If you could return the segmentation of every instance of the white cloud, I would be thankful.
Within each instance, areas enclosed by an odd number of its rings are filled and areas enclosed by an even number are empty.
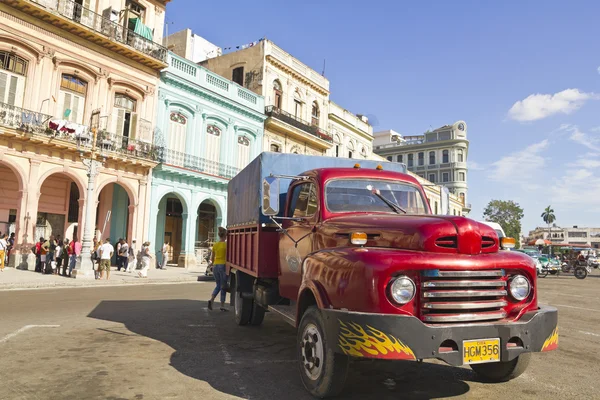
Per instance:
[[[550,193],[553,204],[555,203],[561,205],[565,208],[584,210],[587,212],[598,212],[598,198],[600,198],[600,177],[589,169],[582,168],[580,169],[567,169],[562,177],[553,184],[550,188]]]
[[[598,98],[598,96],[593,93],[580,92],[579,89],[567,89],[554,94],[533,94],[522,100],[515,102],[508,112],[508,118],[522,122],[529,121],[533,121],[545,118],[558,113],[568,114],[579,109],[588,100]]]
[[[469,161],[468,160],[467,165],[468,170],[477,171],[485,170],[486,168],[485,166],[481,164],[474,161]]]
[[[597,70],[600,75],[600,65],[597,69]]]
[[[547,139],[537,143],[532,144],[521,150],[512,153],[491,164],[492,167],[490,171],[489,178],[494,181],[517,184],[522,186],[526,190],[535,190],[541,186],[536,181],[543,171],[546,160],[540,153],[547,149],[549,145],[549,141]]]
[[[570,140],[582,145],[596,152],[600,152],[600,138],[586,133],[581,131],[577,125],[572,125],[564,124],[558,129],[570,133]]]

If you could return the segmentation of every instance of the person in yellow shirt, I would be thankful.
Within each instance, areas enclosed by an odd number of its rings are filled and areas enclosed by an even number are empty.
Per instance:
[[[224,227],[219,227],[218,230],[219,241],[213,245],[212,253],[213,273],[216,282],[216,286],[208,303],[208,309],[212,311],[212,305],[216,297],[220,293],[221,306],[220,311],[229,311],[225,307],[227,279],[226,270],[226,253],[227,245],[226,243],[227,231]]]

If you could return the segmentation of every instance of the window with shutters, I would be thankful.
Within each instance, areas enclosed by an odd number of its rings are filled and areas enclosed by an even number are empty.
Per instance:
[[[244,82],[244,67],[238,67],[233,69],[232,74],[232,81],[236,83],[241,86],[243,86]]]
[[[221,148],[220,144],[222,134],[221,129],[217,126],[213,124],[208,124],[206,131],[206,150],[205,158],[215,162],[219,162],[220,158]]]
[[[435,153],[434,151],[430,151],[429,154],[429,164],[432,165],[436,164],[436,160]]]
[[[0,103],[4,103],[13,106],[22,107],[28,62],[24,59],[13,53],[0,51]]]
[[[274,102],[273,105],[278,108],[281,109],[282,105],[282,96],[283,92],[282,90],[281,83],[277,80],[276,79],[273,83],[274,98]]]
[[[115,96],[113,116],[114,124],[113,122],[114,131],[118,136],[122,136],[123,146],[127,147],[130,138],[135,138],[137,131],[137,124],[138,116],[136,112],[137,102],[134,98],[122,93],[116,93]]]
[[[277,152],[277,153],[281,152],[281,148],[280,145],[276,144],[271,144],[270,147],[270,151],[273,152]]]
[[[311,121],[313,126],[317,126],[319,125],[320,113],[319,107],[317,101],[314,101],[312,105],[311,117],[312,117]]]
[[[85,108],[85,102],[88,83],[74,75],[66,74],[62,74],[61,79],[58,104],[62,114],[57,117],[79,124],[83,124]]]
[[[187,120],[182,114],[175,112],[170,113],[169,134],[169,149],[178,152],[182,153],[186,153]]]
[[[458,150],[458,154],[457,161],[460,162],[464,162],[464,153],[462,149],[460,149]]]
[[[242,169],[247,166],[250,160],[250,141],[247,137],[243,136],[238,136],[238,169]]]

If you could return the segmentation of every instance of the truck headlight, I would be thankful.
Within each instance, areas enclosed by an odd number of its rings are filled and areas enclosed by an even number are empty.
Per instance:
[[[393,301],[401,305],[403,305],[409,302],[415,297],[416,287],[413,281],[409,278],[405,276],[401,276],[394,279],[389,286],[390,290],[390,296],[392,297]]]
[[[509,282],[509,289],[512,296],[515,300],[521,301],[528,297],[529,293],[530,293],[531,287],[530,283],[528,279],[522,275],[513,276]]]

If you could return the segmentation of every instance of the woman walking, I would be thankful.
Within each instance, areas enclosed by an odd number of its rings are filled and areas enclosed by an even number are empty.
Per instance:
[[[3,272],[5,267],[5,259],[8,249],[8,243],[7,236],[6,234],[2,234],[0,238],[0,272]]]
[[[147,274],[150,267],[151,254],[150,253],[150,242],[148,241],[144,243],[143,244],[141,251],[141,257],[142,267],[140,271],[138,272],[138,276],[141,278],[147,278]]]
[[[229,311],[225,307],[227,279],[225,262],[226,264],[226,244],[227,230],[222,227],[218,228],[219,241],[213,245],[212,256],[211,255],[213,266],[213,273],[216,282],[216,286],[208,303],[208,309],[212,311],[212,305],[217,295],[221,293],[220,298],[221,304],[220,311]]]

